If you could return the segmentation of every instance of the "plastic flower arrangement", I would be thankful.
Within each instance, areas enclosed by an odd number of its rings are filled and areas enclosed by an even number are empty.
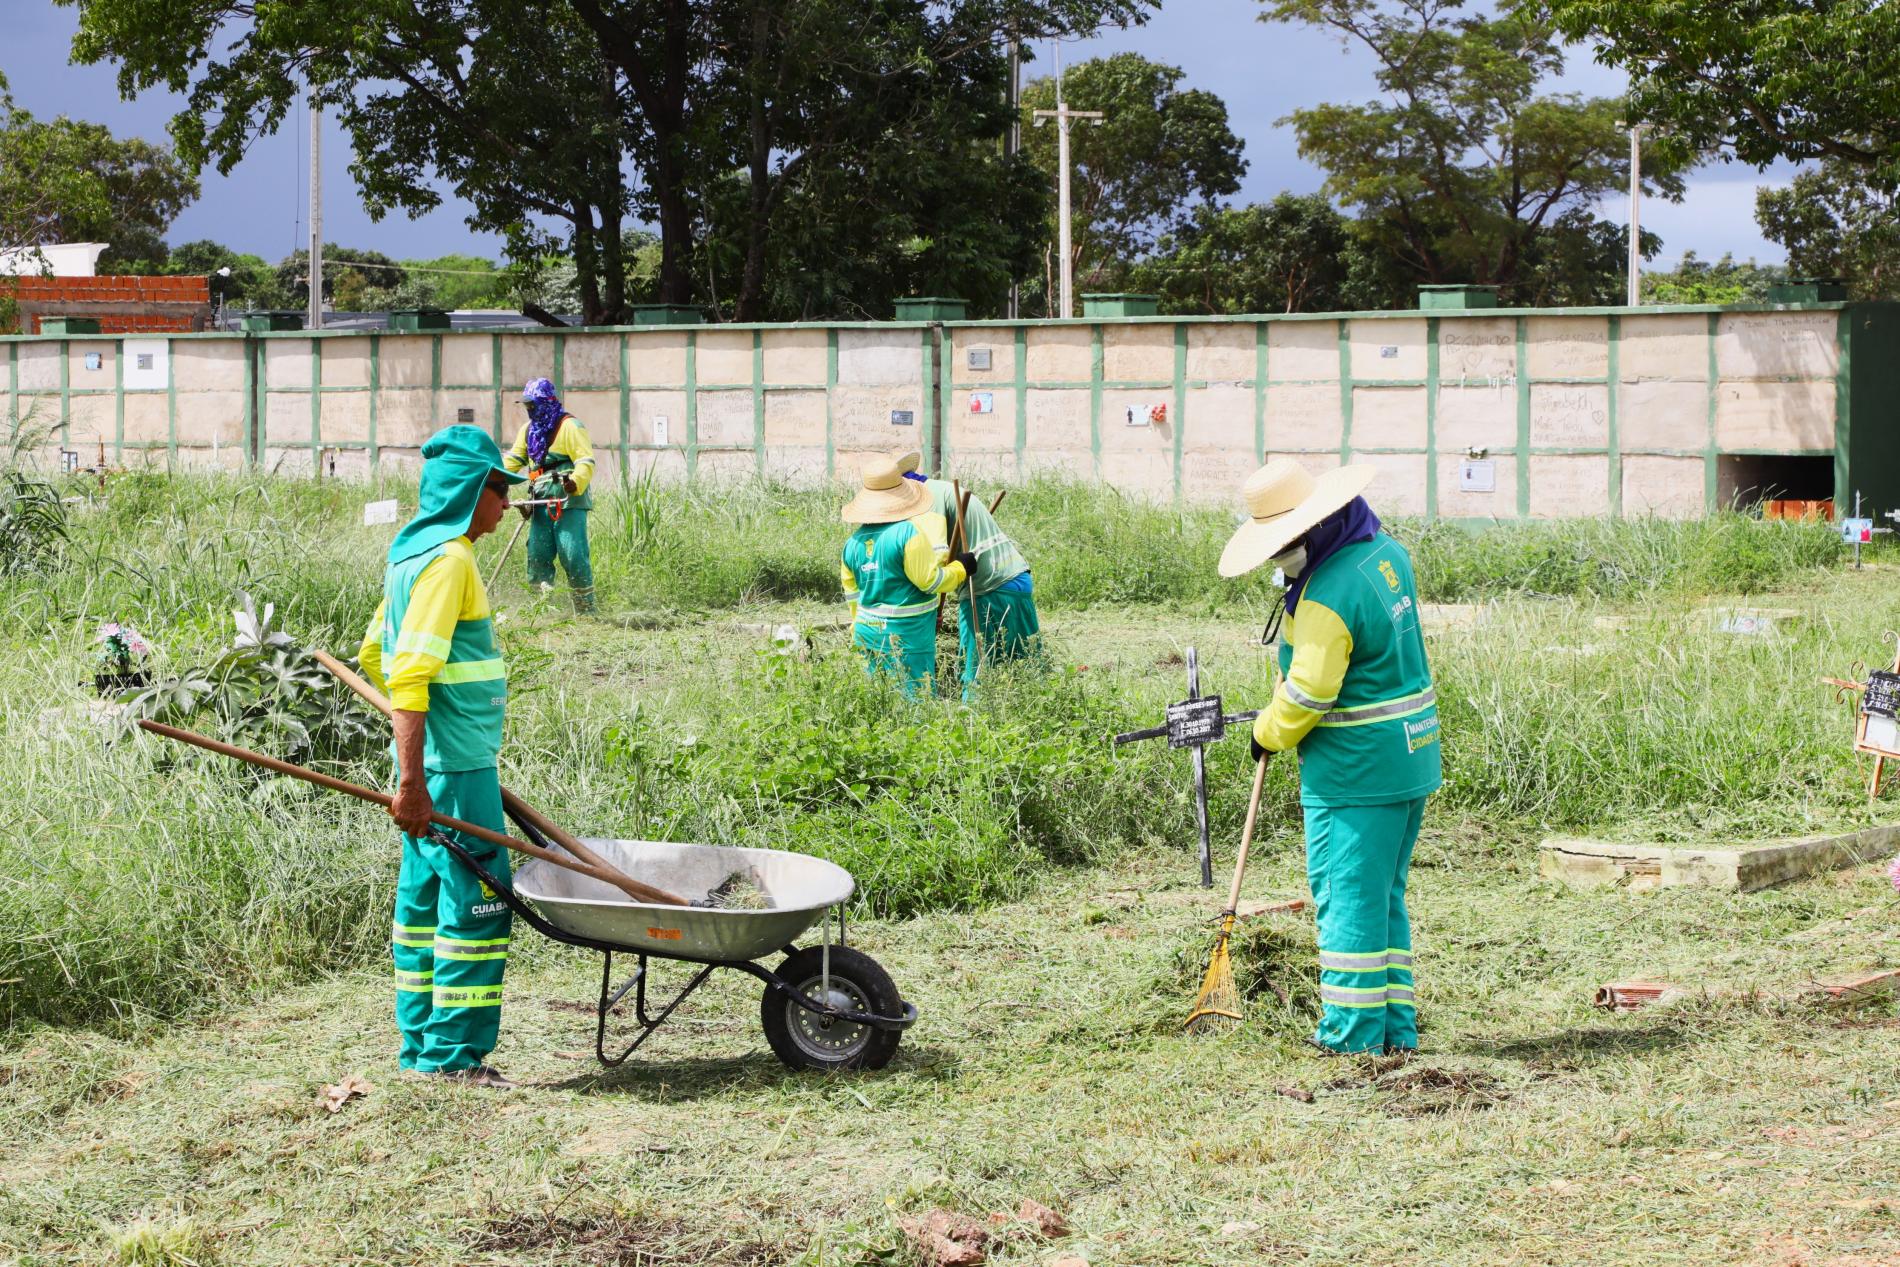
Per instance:
[[[107,622],[100,627],[97,642],[101,645],[98,659],[100,672],[115,674],[130,674],[136,672],[150,652],[150,645],[136,630],[116,622]]]

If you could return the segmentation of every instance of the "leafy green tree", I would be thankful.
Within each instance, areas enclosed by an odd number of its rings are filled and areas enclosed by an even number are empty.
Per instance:
[[[1647,304],[1729,304],[1767,301],[1769,286],[1785,280],[1787,270],[1778,266],[1759,266],[1753,259],[1739,263],[1728,252],[1715,262],[1700,260],[1693,251],[1687,251],[1674,269],[1647,271],[1642,278],[1642,299]]]
[[[583,321],[618,319],[628,302],[622,232],[631,218],[655,223],[660,233],[659,297],[669,302],[706,301],[743,319],[761,310],[775,234],[793,202],[809,207],[819,185],[807,174],[867,148],[880,151],[879,169],[996,162],[994,114],[960,108],[975,96],[1002,93],[1002,31],[1030,39],[1140,20],[1155,0],[549,0],[354,0],[261,6],[230,0],[158,7],[149,0],[84,0],[73,52],[81,62],[116,61],[123,94],[163,85],[188,96],[171,129],[184,159],[230,170],[256,136],[280,127],[307,85],[352,135],[357,180],[374,215],[437,206],[439,180],[473,205],[472,226],[503,233],[518,263],[559,252],[574,258]],[[744,175],[737,293],[709,294],[713,278],[695,266],[696,236],[708,222],[704,199],[729,195],[734,172]],[[921,118],[965,126],[951,147]],[[887,190],[842,189],[836,196],[873,201]],[[936,252],[966,249],[911,230]]]
[[[1128,263],[1154,250],[1164,236],[1181,233],[1197,213],[1236,191],[1247,165],[1241,154],[1244,144],[1230,129],[1226,104],[1212,92],[1178,87],[1185,72],[1132,53],[1123,53],[1078,64],[1063,74],[1063,94],[1072,109],[1101,111],[1107,116],[1098,127],[1082,121],[1071,125],[1072,199],[1072,267],[1079,287],[1098,288],[1118,284]],[[1022,93],[1024,150],[1053,190],[1057,179],[1058,135],[1055,123],[1034,127],[1034,112],[1056,107],[1056,80],[1047,76],[1030,82]],[[1054,291],[1056,225],[1052,216],[1047,240],[1045,294]]]
[[[1227,208],[1199,207],[1187,225],[1162,238],[1155,253],[1134,265],[1129,280],[1136,289],[1157,294],[1166,313],[1203,314],[1331,311],[1346,308],[1345,292],[1355,241],[1350,222],[1322,195],[1282,194],[1269,203]]]
[[[1826,160],[1816,168],[1798,173],[1788,187],[1758,189],[1756,219],[1765,237],[1787,249],[1789,275],[1801,277],[1837,277],[1847,280],[1856,299],[1890,299],[1900,296],[1900,210],[1894,188],[1864,168],[1839,160]]]
[[[208,277],[214,298],[232,308],[289,308],[291,300],[272,267],[259,255],[238,252],[212,240],[198,239],[171,247],[164,260],[156,264],[143,262],[127,270],[135,273]],[[220,270],[229,268],[229,276],[219,276]]]
[[[451,310],[508,308],[512,306],[512,281],[509,273],[487,258],[468,254],[450,254],[433,258],[401,261],[413,281],[427,281],[433,301],[432,305]]]
[[[402,288],[409,280],[407,269],[382,252],[353,249],[326,243],[324,247],[323,293],[333,307],[342,311],[375,310],[373,292]],[[294,307],[307,306],[309,290],[309,252],[301,249],[282,259],[274,270],[277,283]]]
[[[1298,22],[1334,33],[1373,54],[1382,100],[1361,105],[1323,104],[1289,114],[1302,154],[1327,171],[1326,192],[1361,211],[1360,232],[1418,281],[1495,283],[1507,302],[1533,302],[1540,296],[1603,293],[1623,266],[1611,256],[1615,226],[1597,219],[1592,208],[1628,185],[1627,138],[1619,129],[1624,107],[1615,99],[1539,93],[1541,81],[1562,69],[1562,55],[1549,25],[1531,7],[1492,17],[1460,15],[1461,0],[1264,0],[1264,20]],[[1648,195],[1679,201],[1693,153],[1683,142],[1659,137],[1645,148],[1643,183]],[[1646,235],[1646,251],[1661,244]]]
[[[168,149],[137,138],[118,139],[106,127],[61,116],[45,122],[16,107],[0,79],[0,251],[59,241],[107,243],[99,268],[106,273],[135,264],[163,262],[166,253],[162,236],[172,221],[199,193],[198,181]]]
[[[1598,61],[1629,72],[1633,116],[1658,124],[1701,149],[1720,149],[1758,167],[1776,159],[1832,160],[1891,182],[1900,180],[1900,8],[1883,0],[1544,0],[1558,28],[1571,39],[1593,43]]]

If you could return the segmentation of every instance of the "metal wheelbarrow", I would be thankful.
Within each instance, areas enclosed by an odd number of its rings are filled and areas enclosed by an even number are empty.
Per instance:
[[[768,1043],[784,1065],[797,1070],[862,1070],[884,1068],[918,1015],[874,958],[846,945],[844,906],[856,888],[850,873],[828,861],[785,851],[716,845],[582,838],[607,861],[632,876],[682,895],[709,894],[733,873],[750,869],[772,906],[757,910],[637,903],[602,881],[531,858],[508,884],[500,880],[454,839],[439,832],[434,835],[530,926],[555,941],[602,952],[603,963],[597,1011],[596,1056],[607,1067],[621,1066],[718,967],[736,969],[762,980],[761,1019]],[[698,965],[698,971],[655,1013],[649,1008],[649,961],[658,959]],[[608,1051],[608,1015],[632,992],[637,1035],[614,1055]],[[632,976],[615,986],[613,964],[615,954],[638,956]],[[821,929],[821,943],[799,949],[792,944],[817,924]],[[516,826],[546,847],[532,826],[516,818]],[[758,962],[775,952],[785,956],[774,969]],[[837,939],[831,940],[832,908],[837,909]]]

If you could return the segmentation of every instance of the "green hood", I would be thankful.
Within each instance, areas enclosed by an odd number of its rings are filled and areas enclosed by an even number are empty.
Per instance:
[[[401,528],[388,551],[387,560],[392,565],[466,534],[489,473],[502,473],[510,484],[521,484],[526,477],[504,470],[500,449],[488,433],[470,424],[451,425],[437,432],[422,447],[423,464],[419,488],[419,508],[416,516]]]

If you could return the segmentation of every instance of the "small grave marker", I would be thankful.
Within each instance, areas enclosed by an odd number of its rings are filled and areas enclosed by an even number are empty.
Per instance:
[[[1186,650],[1188,699],[1169,705],[1162,725],[1113,736],[1115,746],[1166,737],[1170,748],[1189,748],[1192,758],[1202,888],[1211,888],[1213,883],[1208,818],[1205,760],[1205,746],[1224,737],[1228,726],[1253,721],[1258,712],[1223,713],[1221,697],[1217,695],[1201,696],[1197,652],[1190,646]]]

